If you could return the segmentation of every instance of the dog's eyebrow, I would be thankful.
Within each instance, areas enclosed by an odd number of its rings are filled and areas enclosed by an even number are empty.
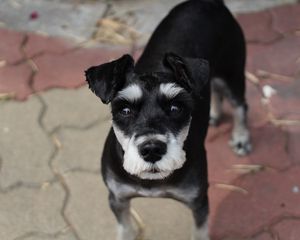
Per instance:
[[[124,99],[129,101],[132,102],[136,101],[142,98],[143,94],[142,89],[136,84],[131,84],[119,92],[118,91],[117,98],[119,98]]]
[[[166,97],[171,99],[177,96],[177,95],[183,91],[185,90],[174,83],[162,83],[161,85],[160,83],[160,87],[159,89],[160,93],[166,96]]]

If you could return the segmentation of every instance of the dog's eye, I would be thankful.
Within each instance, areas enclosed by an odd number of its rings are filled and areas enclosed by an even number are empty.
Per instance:
[[[177,105],[174,105],[174,104],[170,106],[170,112],[175,114],[181,112],[181,108]]]
[[[131,109],[127,107],[125,109],[124,107],[121,111],[121,114],[127,116],[131,114]]]

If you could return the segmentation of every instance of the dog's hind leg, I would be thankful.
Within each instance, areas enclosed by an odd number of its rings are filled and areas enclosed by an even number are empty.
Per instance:
[[[213,78],[211,81],[211,95],[210,114],[210,118],[209,122],[211,126],[217,126],[220,122],[222,116],[222,112],[223,92],[223,84],[221,80],[217,78]]]
[[[113,193],[110,193],[109,197],[109,201],[111,209],[115,215],[118,222],[117,235],[117,240],[135,240],[137,236],[137,232],[134,228],[131,217],[130,208],[130,200],[126,199],[122,200],[115,197]]]
[[[242,156],[247,154],[251,151],[250,134],[247,125],[246,112],[247,114],[247,105],[245,104],[240,104],[235,106],[234,105],[233,120],[233,127],[231,139],[229,143],[233,150],[236,154]]]
[[[252,150],[250,139],[250,135],[247,124],[247,109],[248,109],[245,97],[245,77],[243,69],[241,67],[240,71],[234,70],[236,71],[232,74],[227,75],[224,79],[226,87],[226,95],[233,108],[233,127],[231,137],[229,143],[233,150],[237,155],[243,156],[248,154]]]

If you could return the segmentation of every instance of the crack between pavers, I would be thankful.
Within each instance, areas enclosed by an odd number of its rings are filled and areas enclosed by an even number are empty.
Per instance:
[[[67,234],[68,232],[68,228],[64,228],[54,233],[47,233],[38,231],[34,231],[28,232],[17,237],[12,240],[25,240],[25,239],[34,237],[45,238],[56,239],[56,238]]]
[[[274,227],[284,221],[289,220],[296,220],[300,222],[300,216],[293,215],[289,214],[282,214],[282,215],[275,218],[268,223],[257,229],[259,230],[255,231],[247,236],[240,238],[238,239],[245,240],[250,240],[258,237],[266,233],[270,235],[271,236],[273,240],[280,240],[279,236],[278,235],[274,229]],[[231,236],[230,234],[226,236],[221,238],[221,240],[225,240],[233,238],[234,239],[239,236],[232,234]]]
[[[54,176],[57,179],[65,193],[65,195],[60,213],[63,219],[67,226],[71,231],[74,236],[77,240],[81,240],[80,236],[72,223],[65,213],[67,207],[71,196],[71,193],[69,188],[64,177],[60,172],[53,164],[53,160],[59,151],[59,147],[55,143],[53,140],[53,136],[48,132],[43,122],[44,117],[47,111],[48,106],[44,100],[40,95],[34,88],[34,79],[37,73],[38,73],[38,69],[32,59],[28,57],[25,48],[28,41],[28,35],[26,35],[22,43],[21,47],[21,51],[27,63],[31,69],[31,74],[28,83],[29,87],[35,95],[42,106],[39,115],[38,120],[38,124],[42,130],[46,135],[51,143],[52,143],[54,148],[53,152],[49,158],[48,165]]]
[[[50,51],[46,50],[42,50],[42,51],[30,57],[32,59],[34,59],[45,55],[60,56],[75,52],[76,51],[82,49],[86,46],[88,46],[89,43],[94,42],[93,37],[94,32],[92,34],[88,39],[78,43],[74,44],[75,45],[71,47],[64,50],[60,52]],[[109,13],[112,7],[112,4],[108,1],[106,1],[106,5],[105,9],[103,13],[100,17],[99,19],[105,18]],[[97,26],[95,25],[94,27],[96,28]]]
[[[272,11],[268,9],[267,11],[266,11],[269,16],[270,17],[268,22],[267,23],[267,27],[273,31],[277,36],[277,37],[273,39],[268,41],[254,40],[247,40],[246,42],[249,44],[268,45],[271,45],[280,41],[283,39],[284,39],[285,35],[278,31],[276,29],[274,26],[274,17]]]
[[[269,10],[271,17],[271,26],[273,31],[282,36],[282,38],[285,38],[285,36],[295,33],[293,32],[296,30],[298,29],[291,30],[286,32],[282,32],[281,30],[276,27],[275,21],[276,21],[275,19],[277,18],[275,13],[274,13],[273,9],[271,9]]]
[[[50,51],[46,50],[42,50],[30,56],[26,53],[26,48],[25,50],[26,45],[30,40],[29,35],[25,34],[21,43],[20,50],[20,51],[23,56],[23,58],[9,64],[11,66],[18,66],[27,62],[28,64],[32,66],[33,61],[37,58],[43,57],[44,55],[61,56],[83,49],[91,43],[96,41],[93,38],[93,32],[92,35],[86,40],[79,43],[74,44],[74,46],[60,52]],[[100,17],[99,19],[102,19],[108,16],[111,10],[113,5],[108,0],[106,3],[106,7],[103,13]],[[136,48],[135,43],[133,40],[131,45],[130,43],[129,49],[130,47],[129,53],[133,55],[138,48]]]
[[[100,168],[95,170],[86,169],[81,167],[77,167],[69,169],[64,172],[65,174],[72,173],[81,173],[94,175],[99,176],[100,172]]]
[[[31,182],[17,181],[5,187],[2,186],[0,182],[0,194],[5,195],[5,194],[9,194],[10,192],[15,191],[22,189],[39,190],[43,189],[46,186],[51,186],[57,182],[57,180],[54,176],[53,178],[46,180],[40,183],[35,182]],[[0,157],[0,172],[1,174],[3,164],[3,160],[1,156]]]
[[[53,136],[54,135],[58,134],[61,131],[67,130],[84,131],[89,130],[93,128],[99,124],[102,125],[102,122],[105,121],[109,120],[108,116],[107,118],[98,117],[97,119],[90,122],[85,125],[81,126],[71,125],[59,125],[55,127],[50,131],[49,130],[49,134]]]
[[[247,44],[259,45],[263,45],[265,46],[274,44],[283,40],[288,36],[291,35],[293,35],[295,30],[291,30],[286,32],[282,32],[281,30],[276,27],[275,22],[276,16],[272,10],[273,9],[268,9],[267,12],[268,13],[270,17],[270,21],[268,21],[268,26],[277,36],[277,37],[273,39],[268,41],[256,40],[246,40]]]
[[[274,232],[274,227],[282,222],[286,220],[296,220],[300,221],[300,216],[293,215],[289,214],[283,214],[279,216],[270,221],[271,222],[263,226],[257,231],[254,233],[249,235],[249,237],[250,239],[256,237],[257,237],[262,234],[266,232],[269,233],[274,240],[278,240],[280,239],[276,239],[276,232]]]
[[[293,120],[278,118],[273,114],[271,107],[271,97],[266,96],[263,91],[261,84],[261,79],[253,73],[251,73],[247,71],[245,75],[246,75],[246,77],[247,81],[254,85],[260,97],[261,104],[260,105],[266,115],[267,124],[268,123],[272,125],[278,129],[283,133],[285,137],[285,141],[284,150],[287,155],[290,156],[289,149],[289,133],[286,131],[284,131],[283,127],[288,126],[295,126],[300,125],[300,121],[298,120]],[[277,170],[281,171],[285,171],[296,164],[297,165],[296,163],[290,161],[290,164],[286,167]]]

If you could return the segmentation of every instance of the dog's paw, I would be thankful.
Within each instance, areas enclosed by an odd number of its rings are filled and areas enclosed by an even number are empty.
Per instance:
[[[120,225],[119,227],[118,225],[118,233],[117,240],[139,240],[138,237],[138,232],[131,226],[125,226],[125,227]]]
[[[241,132],[234,134],[229,142],[229,144],[233,151],[239,156],[244,156],[250,153],[252,149],[252,146],[250,140],[250,136],[248,131],[244,131],[244,132],[241,133]]]

